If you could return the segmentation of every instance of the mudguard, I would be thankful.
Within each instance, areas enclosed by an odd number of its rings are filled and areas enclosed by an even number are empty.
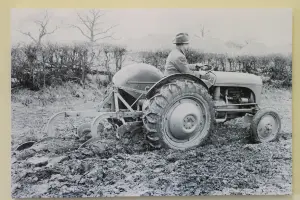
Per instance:
[[[147,92],[146,97],[147,99],[151,98],[154,94],[156,89],[160,87],[165,84],[177,79],[185,79],[195,81],[195,82],[200,84],[204,86],[205,88],[209,89],[209,85],[205,80],[201,80],[201,79],[193,75],[189,74],[184,74],[180,73],[178,74],[174,74],[167,76],[163,78],[159,81],[154,84]]]

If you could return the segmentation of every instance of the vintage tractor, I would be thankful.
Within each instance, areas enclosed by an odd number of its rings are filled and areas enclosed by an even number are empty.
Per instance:
[[[116,136],[121,137],[125,132],[129,132],[137,127],[141,127],[145,129],[145,137],[154,148],[159,148],[164,147],[183,150],[201,145],[213,130],[215,123],[222,123],[234,118],[240,117],[244,117],[251,120],[250,128],[252,137],[255,142],[268,142],[276,140],[280,132],[281,126],[281,121],[279,116],[274,108],[259,108],[259,104],[261,99],[262,85],[262,81],[260,77],[252,74],[231,72],[209,71],[202,71],[204,75],[200,78],[189,74],[176,74],[166,77],[155,67],[147,64],[138,63],[130,65],[124,67],[114,75],[112,89],[107,94],[103,101],[93,110],[79,111],[65,111],[55,114],[49,121],[47,125],[46,130],[49,136],[55,136],[54,124],[55,119],[59,116],[63,116],[68,117],[72,116],[93,117],[92,123],[83,124],[77,128],[77,134],[81,137],[86,134],[90,134],[91,138],[85,141],[81,147],[101,138],[101,129],[99,132],[99,127],[105,127],[109,123],[116,128]]]

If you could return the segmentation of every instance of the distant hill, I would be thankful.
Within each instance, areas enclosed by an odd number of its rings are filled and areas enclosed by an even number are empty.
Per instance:
[[[265,45],[262,43],[254,42],[256,43],[251,43],[245,46],[239,51],[236,53],[239,55],[251,55],[255,56],[271,54],[276,53],[274,54],[290,55],[288,54],[292,53],[292,45],[280,45],[269,47]]]
[[[270,53],[270,48],[269,48],[265,45],[262,43],[254,42],[249,44],[248,44],[244,46],[241,50],[236,53],[239,55],[252,55],[256,56],[261,55],[265,55]]]
[[[292,52],[292,44],[288,44],[284,45],[277,45],[271,48],[270,47],[270,52],[277,53],[285,55],[290,55]]]
[[[229,41],[225,42],[225,45],[230,48],[234,48],[238,50],[242,49],[245,45],[238,42],[232,41]]]
[[[225,42],[219,39],[213,38],[198,38],[194,37],[191,41],[191,46],[204,52],[211,53],[226,54],[230,55],[234,55],[238,50],[237,48],[233,47],[227,46]]]

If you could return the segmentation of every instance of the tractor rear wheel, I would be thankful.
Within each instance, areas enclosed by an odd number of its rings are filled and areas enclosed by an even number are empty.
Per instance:
[[[209,94],[206,88],[202,85],[189,80],[177,80],[161,87],[155,95],[146,103],[145,102],[143,120],[147,133],[147,138],[150,143],[150,145],[156,148],[164,147],[183,150],[198,146],[204,143],[204,142],[214,128],[215,118],[214,108],[211,96]]]

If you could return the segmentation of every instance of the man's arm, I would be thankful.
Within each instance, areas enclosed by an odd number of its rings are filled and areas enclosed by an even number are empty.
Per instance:
[[[197,71],[193,71],[193,69],[196,69],[196,64],[188,64],[187,59],[183,56],[180,57],[174,61],[174,64],[178,71],[180,71],[182,73],[188,73],[198,77],[200,77],[200,73]]]
[[[191,73],[193,72],[189,69],[189,65],[185,57],[183,56],[178,57],[175,61],[174,59],[174,64],[178,71],[180,71],[182,73]]]

